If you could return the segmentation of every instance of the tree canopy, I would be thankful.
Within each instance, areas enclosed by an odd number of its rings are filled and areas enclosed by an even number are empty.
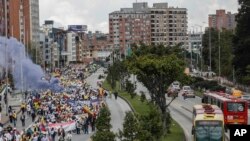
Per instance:
[[[110,123],[111,118],[111,114],[108,108],[107,107],[103,107],[100,111],[100,114],[96,121],[96,124],[97,132],[91,137],[93,141],[115,141],[115,135],[114,133],[110,131],[111,127],[112,127]]]
[[[236,33],[234,39],[234,65],[236,69],[236,77],[239,82],[246,84],[250,84],[250,81],[244,79],[246,75],[249,75],[247,66],[250,65],[250,60],[249,55],[250,57],[250,30],[248,30],[250,27],[250,5],[250,1],[248,0],[239,0],[239,3],[240,7],[238,13],[236,17],[237,24],[236,29]]]
[[[204,65],[206,66],[205,70],[207,70],[208,66],[210,66],[209,46],[209,31],[211,35],[211,70],[219,74],[219,43],[220,45],[220,54],[221,76],[228,77],[232,77],[232,72],[233,68],[232,64],[233,56],[233,44],[232,46],[233,32],[230,30],[222,29],[220,32],[220,42],[219,39],[219,32],[217,29],[211,28],[206,30],[204,36],[203,34],[202,46],[203,44],[203,49],[202,53]]]
[[[126,63],[130,71],[137,76],[137,79],[144,84],[145,87],[149,90],[152,101],[157,105],[158,105],[162,113],[163,131],[167,130],[169,122],[167,122],[169,117],[167,111],[167,106],[166,102],[165,93],[167,88],[173,81],[178,80],[182,81],[185,76],[184,72],[184,68],[185,64],[182,58],[181,50],[177,47],[165,47],[161,45],[157,46],[150,46],[143,45],[139,46],[135,46],[133,49],[133,55],[128,59]]]

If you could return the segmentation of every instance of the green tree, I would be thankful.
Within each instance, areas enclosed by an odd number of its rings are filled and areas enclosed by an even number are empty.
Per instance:
[[[96,123],[96,127],[98,131],[105,131],[110,130],[112,126],[111,126],[110,122],[111,118],[111,114],[108,108],[106,107],[105,107],[101,109],[100,112],[100,116],[97,118]]]
[[[233,41],[232,43],[233,37],[233,32],[231,30],[227,30],[223,29],[221,33],[220,43],[221,49],[221,76],[227,77],[231,79],[232,78],[233,70]],[[217,65],[218,66],[219,66],[218,62]]]
[[[119,130],[118,137],[119,137],[121,141],[139,141],[141,128],[140,127],[140,123],[139,121],[135,116],[133,112],[129,111],[130,112],[126,112],[126,113],[123,125],[123,131]]]
[[[159,108],[158,110],[155,106],[151,106],[149,113],[145,114],[146,115],[141,115],[139,119],[140,119],[140,123],[142,128],[143,129],[150,133],[150,137],[151,135],[153,139],[150,140],[159,140],[160,138],[163,134],[162,125],[163,127],[161,114],[159,110]]]
[[[115,141],[115,134],[113,132],[107,131],[101,131],[103,132],[98,131],[92,136],[92,140],[95,141]]]
[[[234,43],[234,65],[236,69],[236,75],[237,80],[241,82],[241,83],[248,84],[250,83],[250,81],[244,81],[244,77],[249,74],[248,73],[247,70],[247,66],[250,65],[250,57],[249,59],[250,53],[250,47],[249,49],[250,43],[250,30],[248,30],[250,27],[250,10],[249,5],[250,7],[250,1],[248,0],[238,0],[239,2],[240,7],[238,13],[236,17],[237,24],[236,29],[236,33],[234,39]]]
[[[111,115],[109,109],[106,107],[105,107],[100,110],[100,114],[96,121],[96,124],[97,132],[92,136],[91,137],[93,141],[115,141],[115,135],[114,133],[110,131],[111,127],[112,127],[110,123],[111,118],[110,115]]]
[[[217,69],[216,61],[218,57],[218,34],[217,30],[213,28],[210,28],[206,30],[204,35],[203,36],[202,43],[203,47],[202,54],[204,65],[207,66],[207,69],[210,65],[210,55],[209,51],[210,53],[209,40],[209,33],[210,31],[211,43],[211,67],[212,71],[218,70]]]
[[[207,30],[206,30],[204,35],[203,36],[202,45],[203,43],[203,59],[204,63],[207,67],[210,66],[209,46],[209,32],[211,32],[211,63],[212,71],[217,72],[215,73],[219,74],[219,44],[220,46],[220,62],[221,76],[227,77],[231,77],[232,76],[232,72],[233,48],[232,42],[233,36],[233,32],[230,30],[222,29],[220,32],[220,41],[219,38],[219,32],[217,29],[211,28]]]
[[[146,96],[144,92],[142,91],[140,91],[141,95],[140,99],[142,103],[143,102],[146,100]]]
[[[126,91],[131,95],[131,98],[134,98],[136,96],[135,89],[136,91],[136,86],[132,83],[130,83],[132,82],[127,79],[125,83],[127,83],[125,85],[127,86],[125,87]]]
[[[184,62],[178,55],[182,56],[180,52],[173,50],[175,49],[170,47],[166,48],[162,46],[149,46],[141,45],[141,47],[135,47],[133,55],[128,59],[127,64],[130,71],[136,75],[138,80],[143,83],[145,87],[149,90],[151,98],[153,102],[158,105],[161,110],[162,115],[163,131],[169,130],[168,129],[170,122],[168,122],[170,117],[168,115],[167,106],[165,95],[165,91],[167,88],[173,81],[178,80],[184,75]]]
[[[123,61],[116,60],[113,65],[108,68],[108,72],[107,79],[108,83],[112,85],[110,86],[114,89],[116,86],[116,82],[119,81],[121,85],[125,85],[125,80],[128,79],[129,75],[129,74],[126,67],[125,66]]]

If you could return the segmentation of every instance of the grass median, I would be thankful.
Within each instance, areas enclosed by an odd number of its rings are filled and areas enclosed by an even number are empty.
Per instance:
[[[114,89],[119,93],[119,95],[128,101],[135,111],[136,112],[141,115],[148,113],[150,109],[149,110],[150,106],[145,100],[145,102],[141,102],[140,100],[140,96],[136,95],[133,99],[131,98],[130,94],[124,91],[119,90],[118,85],[115,86],[118,86]],[[171,128],[170,126],[171,132],[171,133],[166,136],[162,137],[161,141],[183,141],[185,137],[184,134],[183,130],[180,126],[176,121],[172,119]],[[110,90],[113,92],[115,90],[111,88],[111,86],[106,82],[108,81],[104,81],[103,86],[105,89]]]

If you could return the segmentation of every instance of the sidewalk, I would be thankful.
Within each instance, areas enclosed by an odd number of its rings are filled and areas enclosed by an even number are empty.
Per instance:
[[[22,96],[19,92],[19,94],[13,94],[12,96],[8,95],[8,106],[13,106],[12,107],[12,108],[18,115],[20,112],[20,107],[22,100]],[[9,118],[7,114],[5,113],[8,112],[8,107],[7,108],[4,102],[3,97],[2,95],[2,102],[1,100],[2,108],[1,117],[0,122],[4,125],[5,125],[9,122]]]

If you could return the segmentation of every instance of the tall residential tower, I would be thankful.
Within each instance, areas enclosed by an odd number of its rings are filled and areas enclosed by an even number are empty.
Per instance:
[[[18,40],[25,44],[28,44],[34,42],[38,43],[39,41],[39,0],[0,0],[0,34],[1,36],[5,35],[5,31],[7,27],[7,36],[11,36],[16,38]],[[7,26],[5,23],[7,17]],[[6,11],[6,17],[5,14],[5,9]]]
[[[123,8],[119,11],[115,11],[109,14],[109,25],[110,43],[112,43],[116,49],[120,49],[122,54],[126,55],[126,51],[133,43],[137,44],[141,42],[145,44],[152,44],[157,45],[162,44],[165,46],[171,46],[179,44],[186,46],[188,45],[187,22],[187,8],[180,8],[168,7],[168,3],[154,3],[153,7],[149,7],[145,1],[141,3],[133,3],[133,8]]]

